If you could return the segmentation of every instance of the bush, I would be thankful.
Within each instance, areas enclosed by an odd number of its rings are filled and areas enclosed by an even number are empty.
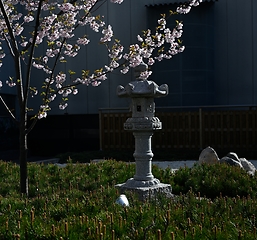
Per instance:
[[[257,192],[256,177],[249,174],[243,169],[236,167],[230,166],[226,164],[217,164],[213,165],[205,164],[195,165],[193,168],[182,168],[177,171],[174,177],[171,181],[173,188],[173,192],[178,195],[180,192],[185,193],[191,189],[194,193],[200,192],[202,195],[212,199],[220,195],[230,197],[234,197],[238,196],[242,197],[246,197],[249,195],[252,197]]]

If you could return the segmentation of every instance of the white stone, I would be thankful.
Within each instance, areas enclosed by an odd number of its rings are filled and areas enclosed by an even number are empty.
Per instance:
[[[255,166],[249,161],[244,158],[241,158],[239,159],[244,169],[250,174],[254,174],[256,170]]]
[[[233,152],[229,152],[226,156],[235,160],[239,162],[240,162],[239,158],[237,154]]]
[[[237,166],[241,168],[243,168],[242,164],[241,164],[240,160],[235,160],[235,159],[228,156],[225,156],[219,160],[219,163],[225,163],[232,166]]]
[[[122,194],[121,194],[116,201],[116,203],[124,207],[128,207],[129,205],[128,199],[127,199],[126,195]]]
[[[212,164],[218,163],[219,159],[217,154],[214,149],[209,146],[210,147],[208,147],[203,150],[202,151],[199,157],[199,159],[198,163],[201,164],[203,163]]]

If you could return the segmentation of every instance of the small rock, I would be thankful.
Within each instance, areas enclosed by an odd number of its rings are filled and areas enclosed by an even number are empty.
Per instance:
[[[237,166],[241,168],[243,168],[242,164],[241,163],[241,162],[227,156],[224,157],[219,160],[220,163],[225,163],[232,166]]]
[[[233,152],[229,152],[226,156],[236,161],[240,162],[239,158],[237,154]]]
[[[239,159],[244,169],[250,174],[254,174],[256,170],[255,166],[249,161],[244,158],[241,158]]]
[[[203,150],[202,151],[199,157],[199,159],[198,163],[203,164],[201,163],[213,164],[218,163],[219,159],[217,154],[214,149],[209,146],[210,147],[208,147]]]

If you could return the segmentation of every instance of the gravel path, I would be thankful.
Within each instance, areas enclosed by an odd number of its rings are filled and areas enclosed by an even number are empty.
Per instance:
[[[167,161],[161,162],[155,161],[157,162],[153,161],[152,163],[157,166],[164,169],[168,167],[172,169],[179,169],[181,167],[186,167],[184,166],[191,167],[198,161],[194,160],[188,160],[184,161]],[[256,169],[257,167],[257,160],[250,160],[248,161],[252,162]]]

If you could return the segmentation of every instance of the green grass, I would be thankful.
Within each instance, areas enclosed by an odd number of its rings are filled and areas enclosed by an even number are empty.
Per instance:
[[[0,161],[0,239],[75,239],[112,239],[144,239],[148,240],[173,239],[245,239],[249,240],[256,239],[257,194],[256,181],[257,176],[251,176],[238,168],[225,165],[202,165],[196,166],[191,169],[187,168],[180,169],[174,174],[168,169],[162,170],[153,165],[153,174],[163,182],[171,184],[176,197],[169,200],[160,194],[154,199],[141,202],[133,192],[126,193],[130,206],[125,208],[115,203],[119,193],[114,185],[118,183],[122,183],[135,174],[135,165],[124,162],[119,162],[112,159],[97,163],[83,164],[74,164],[70,161],[65,168],[60,168],[55,165],[28,164],[29,186],[29,197],[21,196],[19,192],[19,165]]]

